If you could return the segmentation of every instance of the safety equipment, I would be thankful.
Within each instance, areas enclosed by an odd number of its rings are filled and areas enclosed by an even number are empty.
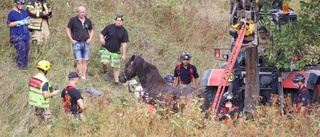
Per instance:
[[[304,82],[305,81],[305,77],[301,74],[298,74],[296,75],[292,78],[293,83],[294,82]]]
[[[191,59],[191,55],[187,52],[183,52],[180,56],[180,59],[183,60],[190,60]]]
[[[14,0],[14,3],[19,4],[25,4],[26,3],[25,0]]]
[[[223,97],[224,101],[232,101],[234,97],[232,93],[231,92],[227,92],[223,94]]]
[[[181,68],[181,64],[178,64],[177,67],[176,71],[177,71],[179,83],[182,83],[182,79],[180,73]],[[190,76],[190,81],[192,81],[194,77],[193,68],[192,70],[193,66],[192,68],[193,65],[191,63],[189,68]],[[187,84],[186,82],[185,84]]]
[[[29,82],[29,105],[34,106],[40,108],[49,108],[49,104],[50,98],[44,98],[42,88],[45,83],[48,83],[48,91],[50,94],[51,90],[51,86],[47,79],[44,75],[40,74],[38,74],[32,78]]]
[[[170,83],[173,83],[174,81],[174,76],[171,74],[167,74],[166,76],[165,74],[164,80]]]
[[[46,60],[42,60],[38,62],[37,67],[37,68],[42,70],[47,71],[51,68],[51,64],[47,61]]]

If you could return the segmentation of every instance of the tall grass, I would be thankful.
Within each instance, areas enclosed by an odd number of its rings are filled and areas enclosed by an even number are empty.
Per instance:
[[[28,67],[24,70],[15,69],[15,49],[8,41],[9,30],[6,26],[5,22],[8,11],[12,9],[12,1],[6,0],[0,5],[4,12],[0,13],[3,22],[0,27],[3,31],[0,35],[0,54],[1,58],[0,65],[0,108],[0,121],[2,125],[0,129],[1,136],[296,136],[316,136],[319,132],[319,120],[311,116],[307,120],[287,117],[274,114],[276,108],[268,110],[258,110],[257,114],[264,115],[253,121],[239,120],[237,124],[217,122],[211,119],[204,120],[198,110],[191,106],[184,113],[159,115],[155,114],[151,115],[142,104],[137,104],[132,94],[128,93],[124,85],[117,90],[113,88],[113,82],[105,82],[102,77],[102,69],[98,52],[100,45],[98,36],[103,28],[109,23],[113,22],[113,15],[118,12],[125,14],[124,26],[128,29],[130,40],[127,58],[134,54],[142,55],[147,61],[156,65],[162,75],[173,72],[175,65],[179,63],[179,54],[183,51],[191,52],[192,58],[191,63],[197,67],[201,77],[205,70],[212,68],[218,68],[221,63],[213,59],[211,52],[206,49],[207,45],[214,47],[226,47],[228,43],[228,0],[194,0],[190,1],[184,0],[138,0],[134,1],[126,0],[113,1],[109,0],[51,0],[54,7],[54,17],[50,20],[52,34],[50,42],[45,45],[31,47]],[[76,10],[79,5],[87,6],[87,16],[93,21],[95,34],[91,46],[87,81],[80,81],[77,88],[83,88],[90,85],[103,92],[109,98],[93,98],[83,94],[85,103],[87,107],[85,114],[86,120],[82,122],[70,120],[69,116],[64,113],[59,95],[51,99],[51,107],[54,126],[49,130],[43,126],[39,126],[31,108],[27,105],[28,93],[28,80],[37,73],[35,66],[38,61],[45,59],[52,63],[52,67],[47,76],[52,85],[59,84],[61,88],[67,85],[67,74],[75,69],[73,55],[70,42],[65,36],[65,28],[69,19],[76,15]],[[135,110],[133,106],[137,106]]]

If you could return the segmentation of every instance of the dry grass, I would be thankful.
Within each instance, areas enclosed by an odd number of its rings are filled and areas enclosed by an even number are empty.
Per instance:
[[[113,82],[105,82],[102,78],[102,71],[98,51],[100,46],[98,36],[101,30],[109,23],[113,21],[113,14],[120,12],[126,15],[124,26],[129,30],[130,42],[127,58],[134,54],[140,54],[148,61],[156,65],[162,75],[173,72],[175,65],[179,63],[178,58],[181,51],[188,51],[193,55],[192,64],[197,66],[200,76],[206,70],[212,68],[218,68],[222,62],[214,60],[211,52],[206,49],[207,45],[214,47],[228,47],[228,0],[194,0],[190,1],[182,0],[153,0],[149,1],[139,0],[134,1],[126,0],[114,1],[106,0],[81,0],[77,1],[65,0],[51,0],[54,6],[54,16],[51,22],[51,28],[52,36],[49,44],[41,46],[31,46],[29,66],[23,71],[17,70],[14,63],[15,49],[8,42],[8,29],[3,21],[0,27],[3,31],[0,35],[0,54],[1,58],[0,65],[0,99],[0,121],[2,125],[0,129],[1,136],[124,136],[158,136],[162,137],[173,136],[302,136],[317,136],[319,132],[319,119],[313,115],[305,119],[299,119],[294,116],[289,117],[277,115],[277,108],[259,108],[256,113],[258,117],[253,122],[240,119],[236,122],[223,123],[217,122],[211,119],[203,120],[199,111],[190,105],[183,114],[165,115],[151,115],[143,105],[136,103],[132,94],[127,93],[126,88],[122,87],[118,90],[113,89]],[[86,120],[82,122],[69,120],[69,116],[65,114],[62,108],[59,95],[51,99],[51,105],[54,126],[50,131],[43,127],[35,128],[38,124],[32,112],[27,104],[28,79],[37,73],[35,65],[39,60],[46,59],[50,61],[53,67],[48,74],[48,79],[52,85],[58,84],[61,88],[67,85],[67,73],[75,69],[70,43],[65,36],[65,29],[68,19],[76,15],[75,8],[80,5],[85,5],[87,9],[87,16],[93,20],[95,36],[91,44],[88,81],[80,81],[78,87],[92,86],[102,91],[110,99],[83,96],[88,109],[85,111]],[[0,17],[5,20],[8,12],[12,7],[11,0],[6,0],[0,5],[4,12],[0,12]],[[313,112],[319,115],[319,108]],[[138,106],[135,111],[133,106]]]

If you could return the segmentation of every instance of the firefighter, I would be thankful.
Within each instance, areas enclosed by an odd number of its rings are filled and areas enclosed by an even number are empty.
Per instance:
[[[174,83],[174,76],[172,74],[168,74],[164,76],[164,79],[168,84],[173,85]]]
[[[28,104],[32,106],[35,111],[36,116],[40,119],[40,122],[48,122],[51,116],[51,113],[49,109],[49,104],[50,98],[58,94],[59,92],[58,85],[52,93],[52,88],[46,77],[47,72],[51,68],[51,64],[48,61],[44,60],[40,60],[37,65],[37,70],[38,68],[39,72],[37,75],[33,76],[29,82],[29,102]]]
[[[308,88],[305,87],[305,77],[301,74],[297,74],[292,78],[292,82],[293,81],[295,86],[296,86],[298,90],[299,88],[298,95],[296,102],[297,114],[298,112],[300,116],[304,116],[308,110],[309,104],[311,99],[311,95],[308,89]]]
[[[224,103],[224,107],[222,107],[219,114],[220,114],[220,118],[219,116],[220,121],[227,121],[228,119],[238,117],[241,112],[239,109],[239,107],[234,105],[233,102],[234,97],[232,93],[230,92],[226,92],[225,94],[224,92],[223,99]]]
[[[36,44],[40,45],[46,43],[49,39],[50,38],[49,23],[48,19],[52,17],[52,8],[51,4],[48,3],[47,0],[29,0],[26,7],[26,11],[27,11],[30,18],[33,19],[33,22],[28,25],[29,29],[30,30],[32,35],[31,38],[32,44]]]
[[[175,67],[174,74],[174,81],[176,82],[173,84],[182,87],[190,86],[190,85],[193,79],[195,80],[195,84],[197,89],[200,89],[199,75],[197,71],[197,68],[193,65],[189,63],[190,59],[191,59],[191,55],[187,52],[183,52],[180,56],[180,58],[181,64],[179,64]]]

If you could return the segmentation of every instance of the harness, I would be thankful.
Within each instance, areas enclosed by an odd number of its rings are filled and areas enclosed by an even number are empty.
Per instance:
[[[64,104],[65,112],[70,112],[70,104],[71,106],[69,99],[68,90],[75,88],[76,87],[70,86],[69,86],[65,88],[64,87],[65,93],[63,97],[63,100]]]
[[[297,101],[297,107],[300,107],[301,105],[300,94],[303,92],[308,92],[308,88],[304,87],[303,87],[299,93],[299,95]]]
[[[180,73],[181,68],[181,64],[178,64],[177,69],[177,71],[179,83],[182,83],[182,81]],[[190,75],[190,81],[192,81],[194,77],[192,66],[192,64],[188,64],[190,65],[189,69]]]

